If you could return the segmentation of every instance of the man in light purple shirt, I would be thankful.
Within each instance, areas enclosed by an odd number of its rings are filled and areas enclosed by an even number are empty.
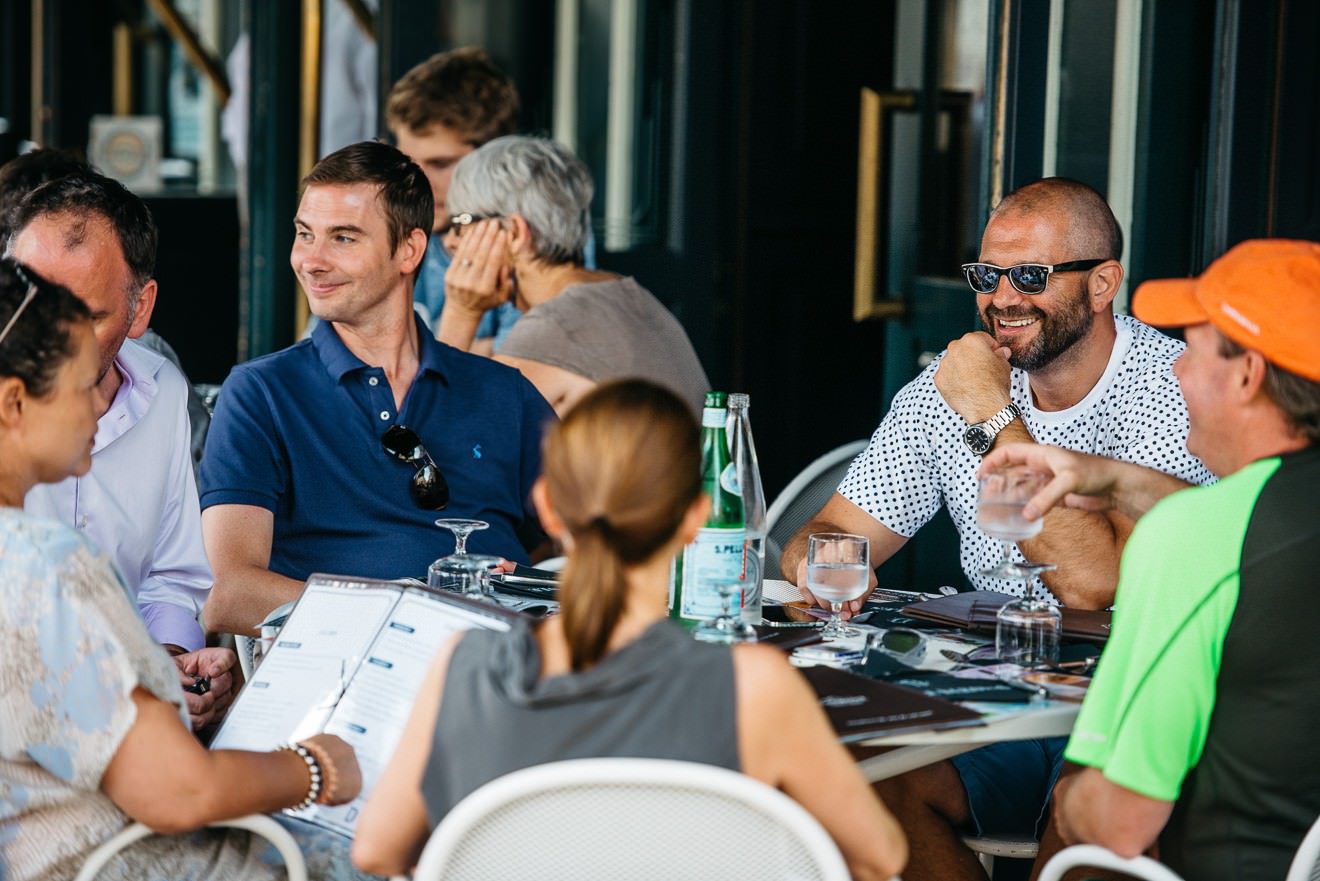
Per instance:
[[[35,487],[24,500],[27,511],[75,526],[113,558],[153,637],[176,658],[195,730],[212,722],[231,701],[233,653],[204,647],[204,634],[197,618],[213,580],[201,538],[200,513],[191,459],[186,381],[176,367],[161,356],[131,340],[145,333],[155,302],[156,227],[144,203],[117,183],[88,169],[44,183],[27,195],[14,213],[7,253],[44,277],[69,288],[89,306],[101,361],[99,388],[104,409],[98,420],[91,471],[84,476]]]

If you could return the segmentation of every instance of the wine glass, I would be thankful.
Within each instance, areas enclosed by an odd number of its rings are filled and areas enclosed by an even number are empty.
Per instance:
[[[807,552],[807,587],[813,595],[830,603],[831,616],[821,633],[821,638],[827,641],[860,635],[861,631],[845,626],[841,620],[842,603],[861,597],[867,592],[871,570],[869,564],[869,541],[863,536],[840,533],[817,533],[809,536]]]
[[[717,617],[703,621],[693,630],[693,637],[700,641],[723,644],[748,643],[757,641],[755,628],[741,618],[741,609],[735,611],[731,609],[733,596],[741,597],[758,583],[759,569],[759,557],[749,546],[745,549],[743,573],[736,579],[727,577],[717,582],[716,586],[721,602],[721,611]]]
[[[982,573],[989,576],[1023,582],[1024,598],[1006,603],[997,613],[996,648],[999,659],[1028,667],[1041,667],[1057,661],[1062,627],[1062,617],[1058,607],[1034,596],[1036,575],[1056,568],[1052,563],[1014,562],[1010,556],[1010,545],[1038,535],[1044,525],[1040,519],[1029,521],[1022,516],[1023,507],[1046,484],[1047,476],[1021,467],[1009,467],[980,479],[977,510],[977,525],[986,535],[1001,540],[1002,556],[998,564]]]
[[[481,520],[456,518],[442,518],[435,521],[435,525],[443,529],[447,529],[453,533],[455,540],[455,546],[454,555],[463,555],[467,553],[466,544],[468,537],[474,532],[489,528],[489,523]]]
[[[489,578],[489,570],[501,562],[501,558],[496,556],[468,554],[455,554],[440,559],[433,563],[428,571],[428,585],[434,587],[449,587],[457,583],[460,591],[463,595],[476,599],[492,599],[493,591]]]
[[[454,536],[455,546],[453,554],[436,560],[428,567],[427,585],[434,588],[451,588],[457,586],[466,586],[469,580],[461,574],[461,567],[457,564],[448,567],[442,566],[446,561],[467,556],[466,541],[473,532],[489,528],[489,523],[481,520],[457,518],[442,518],[434,521],[438,527],[449,530]]]

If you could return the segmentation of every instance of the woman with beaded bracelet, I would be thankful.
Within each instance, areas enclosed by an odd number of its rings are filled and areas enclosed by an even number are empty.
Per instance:
[[[207,751],[190,733],[176,665],[149,635],[109,559],[76,531],[23,513],[23,498],[33,485],[87,472],[97,424],[98,357],[88,308],[72,294],[7,260],[0,262],[0,646],[0,875],[11,881],[72,878],[89,852],[135,819],[165,834],[196,829],[211,821],[312,803],[337,804],[351,800],[361,788],[360,772],[351,748],[337,737],[323,734],[276,752]],[[148,839],[120,853],[98,878],[274,879],[286,877],[278,856],[265,842],[236,829]],[[347,863],[347,840],[295,820],[283,820],[304,847],[310,873],[317,878],[358,878]]]

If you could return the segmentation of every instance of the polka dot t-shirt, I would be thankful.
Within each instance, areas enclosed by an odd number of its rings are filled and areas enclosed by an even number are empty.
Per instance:
[[[975,521],[977,488],[975,474],[981,460],[961,441],[966,423],[946,402],[933,383],[939,357],[895,396],[889,411],[866,448],[853,462],[837,491],[895,533],[910,538],[946,504],[960,535],[960,565],[975,588],[1022,595],[1022,584],[979,574],[1000,560],[1001,544],[978,530]],[[1141,464],[1198,484],[1211,482],[1214,476],[1186,448],[1189,417],[1172,366],[1185,345],[1130,317],[1116,315],[1117,337],[1103,376],[1081,402],[1063,411],[1040,411],[1034,406],[1025,371],[1011,370],[1011,398],[1021,410],[1025,424],[1037,442]],[[1038,579],[1037,594],[1058,601]],[[1024,559],[1015,545],[1010,552],[1015,560]]]

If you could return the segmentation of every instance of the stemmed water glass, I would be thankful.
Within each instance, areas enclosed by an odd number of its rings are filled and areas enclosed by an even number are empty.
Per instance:
[[[491,598],[493,591],[489,578],[490,570],[501,562],[501,558],[496,556],[468,554],[453,554],[438,560],[432,564],[428,573],[428,585],[434,587],[451,585],[457,580],[460,592],[469,597],[477,599]]]
[[[1011,560],[1011,544],[1032,538],[1041,532],[1043,524],[1041,519],[1028,521],[1022,516],[1023,507],[1047,482],[1046,475],[1021,467],[1010,467],[983,477],[979,483],[977,523],[983,533],[1002,542],[1002,556],[998,564],[981,573],[988,576],[1023,582],[1023,598],[1006,603],[997,613],[996,650],[1000,659],[1027,667],[1041,667],[1057,661],[1062,627],[1062,615],[1057,607],[1035,596],[1035,580],[1040,573],[1056,569],[1053,564]]]
[[[453,533],[455,540],[454,555],[463,555],[467,553],[466,544],[468,537],[474,532],[489,529],[489,523],[481,520],[457,518],[443,518],[435,520],[435,525],[441,528],[446,529]]]
[[[735,596],[742,597],[746,590],[758,583],[759,569],[759,556],[749,549],[744,555],[744,568],[740,578],[726,578],[715,584],[721,601],[721,611],[717,617],[703,621],[693,630],[693,635],[698,641],[725,644],[748,643],[757,641],[756,629],[742,619],[741,610],[732,610],[732,601]]]
[[[467,539],[473,532],[488,529],[489,523],[481,520],[457,518],[442,518],[434,521],[438,527],[449,530],[454,536],[455,548],[452,555],[438,559],[429,566],[427,584],[431,587],[452,587],[457,580],[463,593],[485,595],[490,593],[488,575],[489,567],[499,562],[499,558],[468,554],[466,547]]]
[[[860,635],[861,631],[844,625],[841,619],[842,603],[859,598],[867,592],[871,571],[869,563],[869,541],[863,536],[840,533],[817,533],[809,536],[807,552],[807,587],[813,595],[830,603],[831,616],[821,633],[821,638],[827,641]]]

